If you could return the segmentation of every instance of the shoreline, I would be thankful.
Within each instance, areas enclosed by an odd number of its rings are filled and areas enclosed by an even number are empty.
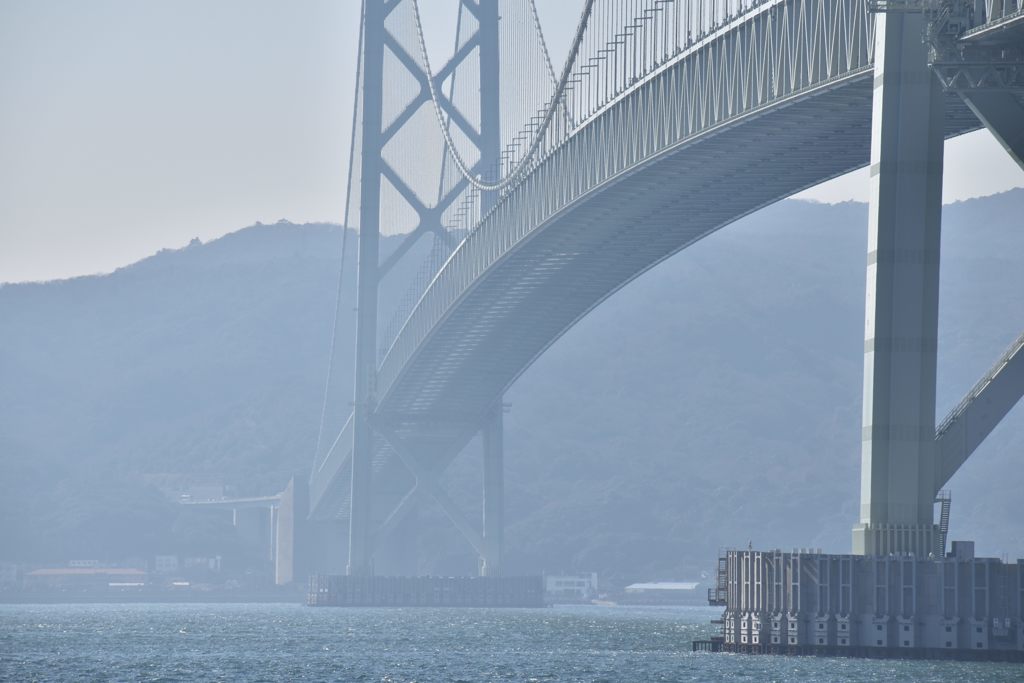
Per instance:
[[[218,604],[304,604],[303,596],[256,594],[245,593],[237,595],[202,594],[198,595],[163,595],[151,594],[129,595],[125,594],[113,595],[24,594],[15,596],[11,595],[0,596],[0,605],[40,605],[137,604],[201,604],[205,603]]]

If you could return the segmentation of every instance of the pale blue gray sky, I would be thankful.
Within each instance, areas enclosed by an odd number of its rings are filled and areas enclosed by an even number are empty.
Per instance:
[[[338,221],[342,218],[359,14],[359,0],[89,0],[0,0],[0,282],[52,279],[111,270],[165,248],[180,247],[195,237],[208,240],[258,221]],[[946,190],[947,202],[1024,186],[1024,175],[985,132],[948,143]],[[576,22],[580,0],[537,0],[556,65],[561,63]],[[422,0],[431,53],[450,45],[454,0]],[[866,175],[859,172],[803,194],[824,202],[867,197]]]

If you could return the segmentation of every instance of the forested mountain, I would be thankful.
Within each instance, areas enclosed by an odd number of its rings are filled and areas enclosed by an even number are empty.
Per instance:
[[[556,343],[506,394],[508,562],[513,570],[592,570],[615,576],[683,578],[711,566],[720,545],[848,548],[858,504],[866,207],[786,201],[730,226],[658,266],[609,299]],[[281,224],[249,227],[215,241],[164,252],[108,275],[0,288],[0,559],[33,560],[195,551],[210,539],[184,525],[166,493],[191,483],[224,483],[240,494],[277,492],[293,473],[310,467],[316,446],[335,305],[342,232],[338,226]],[[947,206],[944,217],[938,412],[944,414],[1024,327],[1024,190]],[[1024,408],[1017,407],[953,480],[953,538],[976,538],[983,553],[1024,556],[1024,524],[1018,502],[1024,486]],[[356,239],[350,235],[325,434],[333,435],[349,408]],[[429,509],[422,511],[421,570],[468,573],[476,564],[463,543]],[[471,444],[449,472],[448,487],[470,512],[479,506],[478,444]],[[423,248],[401,263],[383,292],[383,319],[416,275]]]

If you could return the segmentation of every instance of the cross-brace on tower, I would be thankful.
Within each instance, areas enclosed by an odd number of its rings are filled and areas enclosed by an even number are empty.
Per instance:
[[[502,525],[502,402],[481,413],[489,416],[481,427],[484,433],[484,533],[478,533],[448,499],[438,482],[439,472],[423,463],[416,451],[376,416],[376,380],[378,365],[378,295],[382,279],[422,236],[432,233],[439,239],[448,239],[441,217],[466,190],[467,180],[461,179],[440,191],[435,204],[429,206],[414,190],[402,170],[386,160],[385,149],[423,107],[432,107],[428,75],[413,51],[396,36],[388,19],[410,9],[411,0],[364,0],[362,36],[362,85],[360,103],[360,191],[355,372],[348,570],[349,575],[373,574],[373,557],[381,539],[393,529],[417,495],[426,494],[435,500],[482,555],[482,573],[494,575],[500,572]],[[459,9],[475,18],[475,31],[460,42],[454,56],[432,76],[443,115],[478,152],[473,174],[485,175],[498,167],[500,155],[499,86],[499,0],[460,0]],[[374,499],[373,460],[378,439],[385,439],[415,479],[414,489],[389,510],[382,510]],[[382,181],[386,180],[415,214],[418,222],[402,243],[383,263],[380,259]],[[479,121],[475,125],[443,91],[442,85],[469,59],[479,60]],[[386,89],[394,85],[385,82],[385,57],[394,58],[418,85],[419,90],[391,122],[383,118]],[[485,193],[482,199],[484,208],[495,199]]]

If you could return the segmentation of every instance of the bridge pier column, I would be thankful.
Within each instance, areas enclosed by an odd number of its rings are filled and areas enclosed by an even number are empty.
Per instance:
[[[934,502],[935,494],[935,400],[943,146],[943,98],[940,84],[929,68],[927,48],[922,39],[924,17],[919,14],[877,14],[871,157],[871,190],[867,270],[860,524],[853,529],[853,552],[867,555],[910,552],[926,556],[935,546]]]
[[[293,477],[281,495],[276,519],[275,572],[275,584],[284,585],[294,582],[304,583],[307,579],[310,567],[308,553],[309,542],[307,521],[308,511],[308,490],[303,484],[308,477],[300,475]]]
[[[502,572],[502,564],[504,525],[504,477],[503,454],[503,406],[500,399],[487,418],[482,430],[483,444],[483,539],[484,551],[482,555],[480,572],[481,576],[500,576]]]
[[[373,499],[372,463],[374,443],[374,431],[371,420],[373,414],[377,371],[377,324],[379,281],[379,238],[382,136],[383,74],[386,7],[384,0],[367,0],[364,4],[362,47],[362,93],[361,166],[355,375],[350,512],[349,553],[347,571],[350,575],[372,575],[372,529]]]
[[[499,0],[480,0],[477,10],[480,36],[480,166],[485,180],[496,181],[501,177],[500,82]],[[483,443],[483,494],[482,547],[479,570],[481,576],[501,576],[502,570],[504,519],[503,447],[503,406],[500,398],[487,416],[481,431]],[[498,191],[481,192],[481,211],[488,212],[498,199]]]

